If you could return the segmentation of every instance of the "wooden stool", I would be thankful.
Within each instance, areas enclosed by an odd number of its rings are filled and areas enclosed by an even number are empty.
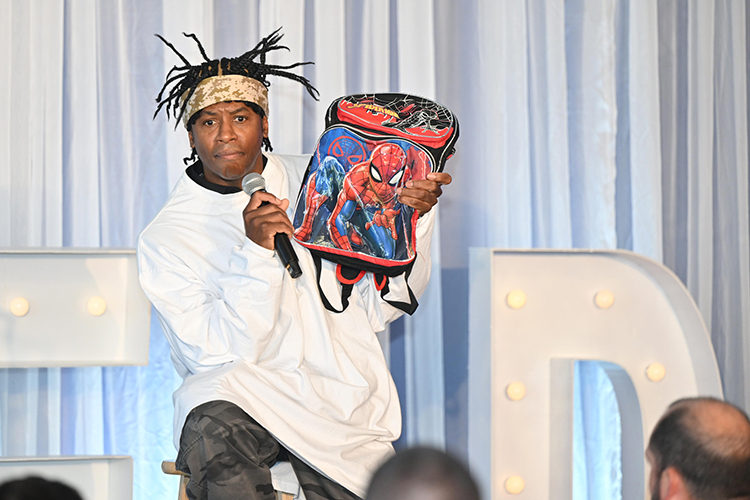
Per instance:
[[[186,486],[190,477],[189,475],[177,470],[173,461],[163,461],[161,467],[163,472],[170,475],[176,475],[180,476],[180,482],[178,500],[188,500],[186,493]],[[293,500],[295,494],[279,491],[275,491],[277,500]]]

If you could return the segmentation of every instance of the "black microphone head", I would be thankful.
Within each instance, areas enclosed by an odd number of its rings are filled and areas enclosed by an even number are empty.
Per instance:
[[[242,181],[242,188],[244,192],[251,196],[257,191],[265,191],[265,180],[259,173],[251,172],[244,177]]]

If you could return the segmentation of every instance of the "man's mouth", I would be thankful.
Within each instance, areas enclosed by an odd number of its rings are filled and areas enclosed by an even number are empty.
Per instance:
[[[223,159],[233,159],[240,156],[244,154],[242,151],[238,150],[226,150],[218,152],[214,156]]]

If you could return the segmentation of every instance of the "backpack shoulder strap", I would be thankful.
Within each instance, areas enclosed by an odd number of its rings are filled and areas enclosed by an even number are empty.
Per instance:
[[[336,273],[338,279],[341,284],[341,309],[336,309],[327,298],[320,284],[320,280],[322,271],[322,262],[320,257],[314,253],[312,255],[316,270],[316,281],[320,297],[325,308],[330,311],[336,313],[341,313],[348,307],[350,298],[354,285],[364,276],[365,272],[338,264]],[[418,306],[418,302],[416,297],[408,284],[408,278],[411,272],[412,267],[410,265],[405,272],[405,276],[409,298],[409,302],[394,301],[384,298],[389,292],[389,278],[382,274],[378,274],[374,275],[375,286],[380,292],[381,298],[390,305],[410,315],[414,313]]]
[[[320,281],[322,270],[322,262],[320,256],[313,252],[312,255],[316,270],[316,281],[319,293],[324,306],[328,310],[335,313],[341,313],[348,307],[351,294],[353,287],[353,283],[342,283],[342,287],[341,302],[342,308],[339,310],[334,307],[327,298],[321,286]],[[337,276],[339,273],[338,268],[337,270]]]
[[[418,301],[410,286],[409,287],[408,279],[412,269],[411,264],[406,270],[404,275],[409,296],[409,302],[394,301],[386,299],[385,297],[389,292],[389,283],[390,279],[386,276],[382,275],[375,275],[376,287],[379,287],[382,299],[390,305],[412,316],[418,306]],[[384,282],[381,289],[379,284],[381,277]]]

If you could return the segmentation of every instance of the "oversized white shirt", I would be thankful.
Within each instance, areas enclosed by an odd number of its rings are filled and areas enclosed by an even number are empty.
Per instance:
[[[171,347],[172,362],[184,381],[173,397],[175,406],[174,425],[176,447],[188,412],[207,401],[226,400],[238,405],[304,461],[362,497],[373,472],[393,452],[391,442],[400,435],[401,419],[397,393],[375,333],[401,313],[381,299],[369,274],[355,285],[348,308],[341,314],[325,310],[317,290],[315,266],[307,249],[293,242],[304,274],[294,281],[273,252],[246,238],[242,213],[250,198],[244,193],[220,194],[200,186],[183,174],[160,212],[138,238],[139,282],[154,306]],[[290,200],[290,217],[309,157],[269,155],[263,174],[269,192]],[[425,288],[430,272],[429,252],[433,221],[432,211],[420,219],[417,228],[418,255],[408,283],[418,297]],[[333,264],[323,261],[321,285],[334,306],[340,306],[340,291]],[[403,276],[391,279],[389,300],[409,301]]]

